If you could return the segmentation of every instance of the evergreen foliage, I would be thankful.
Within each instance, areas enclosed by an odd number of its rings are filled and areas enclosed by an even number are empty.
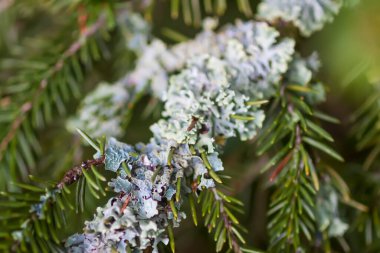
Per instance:
[[[98,1],[94,0],[61,1],[6,0],[0,3],[0,162],[1,175],[0,210],[0,250],[7,252],[178,252],[179,231],[191,220],[195,228],[202,224],[217,252],[254,253],[261,249],[270,252],[344,252],[363,246],[369,253],[380,249],[379,188],[377,169],[380,155],[380,100],[377,80],[373,80],[374,93],[352,116],[352,135],[358,152],[368,153],[356,165],[346,162],[330,126],[341,124],[339,120],[323,110],[319,105],[326,103],[329,86],[325,85],[320,71],[321,61],[317,52],[305,54],[301,47],[304,40],[334,20],[344,3],[336,0],[265,0],[256,2],[247,0]],[[260,179],[270,196],[265,204],[267,237],[263,246],[252,243],[250,224],[244,222],[256,204],[248,194],[237,196],[234,181],[241,170],[229,171],[231,160],[242,167],[247,159],[260,171]],[[177,43],[169,44],[156,31],[154,19],[161,9],[167,8],[172,18],[198,31],[192,39],[180,31],[166,29],[161,31]],[[238,19],[232,24],[216,17],[229,13],[233,6],[237,7]],[[338,166],[359,168],[352,179],[338,170]],[[151,130],[146,138],[139,135],[143,128]],[[248,177],[243,179],[254,186],[257,182]],[[361,237],[352,243],[347,238]],[[261,160],[252,158],[254,152]],[[237,159],[232,152],[240,153]]]

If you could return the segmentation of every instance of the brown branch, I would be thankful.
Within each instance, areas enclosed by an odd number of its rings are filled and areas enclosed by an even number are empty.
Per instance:
[[[278,164],[276,168],[272,173],[269,180],[270,180],[270,182],[274,181],[279,173],[281,172],[288,163],[291,158],[292,158],[292,154],[294,153],[290,152],[286,157],[285,155],[285,158]]]
[[[101,157],[96,159],[88,160],[84,162],[82,162],[82,164],[78,166],[76,166],[67,171],[61,181],[55,186],[59,189],[61,189],[66,185],[70,185],[77,181],[83,174],[83,170],[87,170],[91,168],[93,166],[97,166],[103,164],[104,164],[105,159],[105,155]]]
[[[95,23],[82,32],[78,39],[65,51],[59,59],[47,73],[48,73],[46,77],[40,81],[39,85],[37,89],[30,100],[25,102],[21,107],[19,114],[14,120],[11,125],[9,131],[3,139],[0,144],[0,162],[2,159],[5,151],[10,143],[17,133],[18,130],[22,125],[27,115],[32,109],[36,102],[47,87],[49,83],[49,79],[51,78],[61,71],[63,67],[66,60],[76,54],[86,42],[87,38],[95,34],[105,23],[105,16],[101,15]]]

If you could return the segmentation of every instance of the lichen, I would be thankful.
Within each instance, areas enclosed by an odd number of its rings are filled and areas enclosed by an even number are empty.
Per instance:
[[[146,145],[141,143],[133,147],[111,138],[108,142],[106,150],[106,169],[116,172],[116,177],[109,182],[110,188],[120,196],[109,200],[106,206],[97,208],[97,213],[93,220],[87,222],[83,234],[75,234],[66,241],[66,248],[71,252],[90,252],[94,249],[100,249],[104,252],[110,252],[114,249],[124,249],[118,252],[124,252],[126,246],[140,252],[148,247],[152,248],[153,252],[157,252],[157,245],[160,241],[167,243],[165,230],[169,223],[177,226],[186,216],[181,210],[182,200],[177,201],[173,198],[177,193],[177,180],[187,177],[196,184],[199,190],[215,186],[214,180],[209,178],[208,171],[202,159],[197,155],[192,154],[188,144],[180,144],[164,140],[158,142],[154,139]],[[215,152],[207,155],[209,163],[215,171],[223,170],[222,163]],[[181,198],[191,192],[191,186],[183,179],[180,191]],[[169,201],[175,201],[176,214],[172,211]],[[123,166],[122,162],[127,166],[128,173]]]
[[[300,31],[303,36],[308,36],[317,31],[322,29],[325,24],[332,21],[334,17],[339,11],[343,2],[342,0],[265,0],[259,4],[258,11],[258,16],[270,21],[274,21],[277,19],[281,19],[285,21],[292,22]]]

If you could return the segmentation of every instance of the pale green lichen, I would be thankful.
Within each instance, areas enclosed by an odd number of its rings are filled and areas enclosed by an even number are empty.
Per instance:
[[[292,22],[296,27],[298,27],[302,35],[308,36],[317,31],[322,29],[325,24],[332,21],[334,17],[339,11],[343,2],[342,0],[265,0],[259,4],[258,11],[258,16],[266,20],[273,21],[277,19],[281,19],[284,21]]]
[[[83,234],[75,234],[67,240],[66,247],[69,252],[90,252],[95,249],[107,252],[114,250],[125,252],[127,246],[138,252],[150,247],[157,253],[157,245],[160,241],[167,243],[167,238],[165,230],[169,223],[178,226],[182,219],[186,217],[181,210],[182,201],[175,202],[176,210],[175,215],[168,202],[173,200],[178,188],[176,184],[179,178],[189,177],[198,184],[198,189],[201,190],[205,187],[214,187],[216,182],[208,176],[208,170],[199,155],[192,154],[187,144],[178,144],[163,140],[158,143],[153,139],[147,145],[139,144],[134,147],[119,142],[112,138],[107,143],[106,154],[106,169],[117,172],[117,176],[109,182],[109,186],[121,196],[112,198],[105,207],[99,207],[93,220],[87,222]],[[215,153],[206,156],[214,171],[223,170],[222,163]],[[180,191],[180,196],[184,196],[192,191],[184,179]],[[125,172],[122,162],[127,165],[130,173]],[[125,202],[129,203],[123,209]],[[170,165],[168,160],[170,155]]]
[[[240,22],[225,27],[219,32],[212,31],[215,24],[208,20],[203,31],[194,39],[169,47],[157,39],[153,39],[142,48],[135,68],[120,81],[118,86],[127,90],[133,87],[136,93],[147,88],[151,94],[164,102],[164,109],[161,120],[151,126],[153,136],[148,144],[127,145],[111,138],[108,142],[105,154],[106,169],[116,172],[116,176],[107,184],[119,196],[113,198],[103,207],[99,207],[93,220],[86,223],[84,233],[73,235],[66,243],[66,248],[71,252],[90,252],[96,249],[106,252],[114,250],[124,253],[128,246],[135,252],[141,252],[149,247],[156,253],[158,242],[168,242],[165,230],[168,225],[179,226],[180,220],[186,217],[181,210],[183,201],[188,193],[201,191],[206,188],[215,187],[220,180],[215,172],[223,170],[223,165],[219,157],[220,146],[215,140],[219,138],[226,139],[237,136],[242,140],[252,139],[261,127],[265,116],[259,105],[251,102],[271,98],[279,89],[280,81],[287,85],[294,84],[313,89],[321,88],[315,74],[319,68],[319,62],[315,55],[308,58],[303,58],[294,53],[295,42],[291,39],[279,39],[279,32],[264,22]],[[316,101],[323,98],[307,94],[305,98]]]

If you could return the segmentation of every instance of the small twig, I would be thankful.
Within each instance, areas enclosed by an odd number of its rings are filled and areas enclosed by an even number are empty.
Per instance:
[[[45,78],[41,80],[39,85],[32,98],[21,106],[20,114],[15,118],[10,127],[9,131],[3,139],[0,144],[0,160],[2,160],[5,151],[12,140],[16,134],[18,129],[21,127],[28,113],[32,110],[33,106],[47,87],[50,79],[60,71],[61,71],[63,67],[66,60],[71,57],[80,50],[80,49],[85,43],[88,37],[89,37],[96,33],[105,23],[105,16],[101,15],[96,22],[83,32],[80,36],[63,54],[50,70],[47,72],[48,74]]]
[[[105,155],[101,157],[96,159],[84,161],[80,166],[76,166],[67,171],[61,181],[57,184],[57,189],[61,189],[66,185],[70,185],[77,181],[83,174],[83,169],[89,170],[92,166],[97,166],[103,164],[104,164],[105,159]]]
[[[128,206],[131,199],[131,197],[132,196],[128,195],[123,204],[120,210],[120,213],[123,213],[124,211]]]
[[[192,116],[192,120],[190,124],[187,129],[187,131],[191,131],[196,125],[196,123],[197,123],[199,119],[196,117]]]
[[[78,20],[77,20],[81,34],[82,34],[86,31],[87,27],[88,14],[83,4],[80,4],[78,7]]]

